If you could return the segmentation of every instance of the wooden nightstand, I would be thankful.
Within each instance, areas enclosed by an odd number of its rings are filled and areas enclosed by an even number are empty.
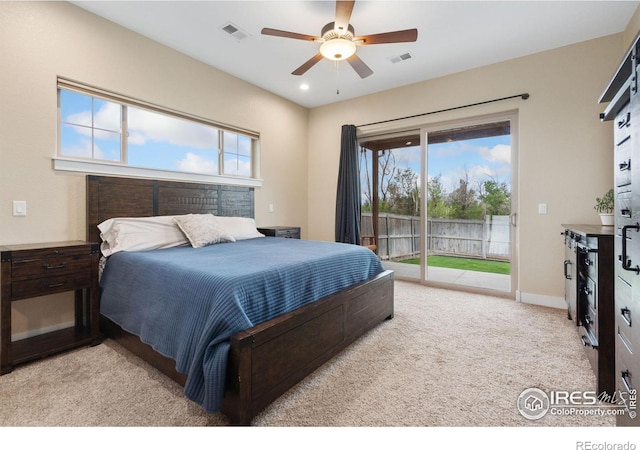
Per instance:
[[[266,236],[273,237],[279,237],[296,239],[300,239],[300,227],[278,226],[267,227],[257,228],[257,230]]]
[[[11,372],[15,365],[87,344],[96,345],[99,341],[99,321],[98,282],[99,244],[82,241],[67,241],[38,244],[1,246],[0,253],[0,375]],[[11,340],[11,302],[67,291],[75,291],[75,326],[13,342]]]

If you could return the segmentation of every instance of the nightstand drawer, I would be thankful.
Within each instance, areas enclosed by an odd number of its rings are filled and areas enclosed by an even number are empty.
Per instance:
[[[284,229],[282,230],[278,230],[275,235],[275,236],[279,237],[296,239],[300,239],[300,230],[298,229]]]
[[[296,239],[300,239],[301,236],[300,227],[275,226],[273,227],[263,227],[257,228],[259,232],[265,235],[265,236],[287,238]]]
[[[90,265],[91,257],[88,249],[52,249],[28,251],[21,252],[18,257],[14,257],[12,263],[12,277],[14,281],[21,280],[63,275],[76,273],[79,270],[86,268]]]
[[[12,299],[15,300],[32,297],[52,294],[54,293],[87,288],[91,287],[91,269],[85,266],[82,270],[78,270],[72,273],[48,277],[43,277],[12,282]]]
[[[85,241],[64,241],[0,246],[0,376],[10,372],[15,365],[87,344],[95,345],[100,342],[99,323],[98,268],[100,255],[99,244]],[[74,292],[74,301],[75,317],[74,324],[61,330],[47,332],[13,342],[12,337],[12,302],[25,299],[44,296],[63,292]],[[46,297],[37,301],[47,302]]]

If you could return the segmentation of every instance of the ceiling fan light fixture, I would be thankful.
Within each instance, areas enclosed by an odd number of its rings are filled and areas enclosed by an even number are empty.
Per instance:
[[[356,44],[350,40],[339,38],[334,38],[323,43],[320,47],[320,52],[325,58],[336,61],[344,60],[352,56],[356,51]]]

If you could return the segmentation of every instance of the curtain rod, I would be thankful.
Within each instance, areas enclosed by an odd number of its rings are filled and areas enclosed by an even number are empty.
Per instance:
[[[408,116],[398,118],[385,120],[361,125],[356,125],[356,127],[363,127],[396,121],[408,119],[423,116],[450,111],[496,102],[520,97],[522,100],[526,100],[531,96],[527,93],[521,93],[523,94],[514,95],[506,97],[490,100],[459,106],[439,110],[430,112],[424,113]]]

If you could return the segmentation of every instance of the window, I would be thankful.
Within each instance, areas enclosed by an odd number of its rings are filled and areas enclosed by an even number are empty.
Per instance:
[[[258,134],[224,125],[92,88],[71,81],[58,79],[59,130],[59,142],[56,160],[62,161],[57,168],[66,169],[69,162],[86,163],[113,167],[114,172],[107,169],[107,173],[122,173],[124,167],[129,175],[152,170],[174,173],[174,179],[200,180],[204,177],[226,178],[230,177],[236,180],[235,184],[256,185],[250,182],[258,177],[254,169],[258,144]]]

